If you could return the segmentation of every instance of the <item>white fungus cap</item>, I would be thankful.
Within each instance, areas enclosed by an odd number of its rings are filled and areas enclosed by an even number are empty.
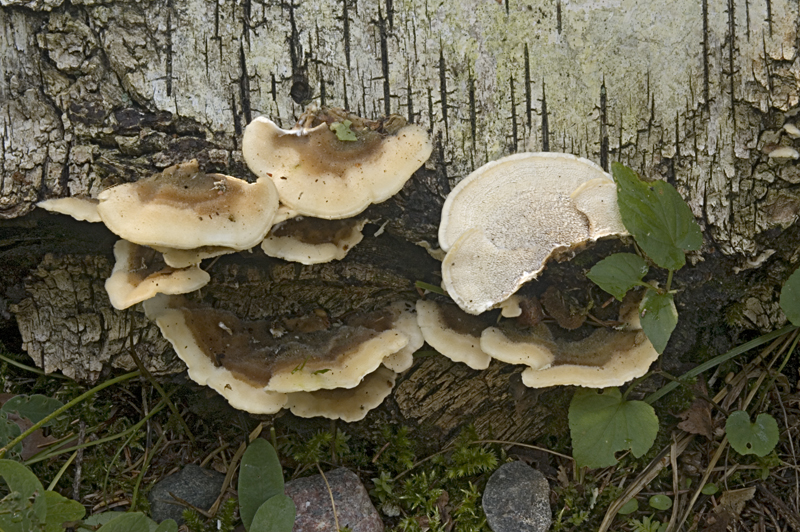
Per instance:
[[[480,335],[485,325],[475,321],[479,319],[466,314],[450,304],[448,309],[432,300],[419,300],[416,306],[418,323],[426,342],[444,356],[455,362],[463,362],[472,369],[481,370],[488,368],[492,358],[480,348]]]
[[[339,419],[346,422],[354,422],[362,420],[370,410],[378,407],[391,392],[394,386],[397,374],[385,367],[379,367],[376,371],[366,376],[359,385],[353,388],[340,388],[329,390],[320,390],[312,392],[297,392],[288,394],[288,400],[286,406],[295,415],[306,418],[315,417],[324,417],[330,419]]]
[[[90,198],[86,198],[75,196],[72,197],[53,199],[38,202],[37,206],[49,211],[68,215],[80,221],[94,222],[100,222],[102,221],[97,210],[98,200]]]
[[[166,264],[174,268],[185,268],[191,266],[200,264],[204,259],[216,257],[228,254],[236,253],[238,250],[231,248],[219,246],[204,246],[199,248],[189,249],[177,249],[161,246],[151,246],[161,253]]]
[[[192,249],[207,246],[221,246],[239,250],[251,248],[261,242],[269,230],[278,207],[278,196],[274,185],[270,179],[260,179],[254,184],[228,176],[201,172],[196,160],[164,169],[162,173],[139,181],[115,186],[100,193],[98,211],[102,220],[110,230],[124,239],[143,245],[168,247],[178,249]]]
[[[296,217],[282,222],[273,226],[261,245],[262,250],[269,256],[307,265],[323,263],[343,259],[351,249],[363,239],[362,229],[366,224],[366,220],[347,219],[341,220],[329,220],[307,217]]]
[[[111,276],[105,281],[105,288],[113,307],[121,310],[160,294],[184,294],[198,290],[210,282],[210,274],[196,266],[180,269],[165,267],[162,261],[155,259],[159,252],[124,240],[118,240],[114,247],[115,263]]]
[[[396,373],[401,373],[410,368],[413,364],[413,354],[424,345],[425,341],[419,325],[414,305],[403,301],[399,301],[392,304],[389,309],[394,316],[393,328],[408,338],[408,343],[400,350],[385,357],[382,365]]]
[[[512,295],[526,282],[537,277],[544,268],[547,260],[554,255],[606,236],[626,233],[618,211],[615,185],[608,174],[592,162],[572,155],[547,152],[515,154],[484,165],[458,184],[445,201],[439,232],[439,244],[447,253],[442,265],[443,280],[447,292],[462,309],[473,314],[478,314],[496,306]]]
[[[429,157],[432,151],[432,144],[425,129],[415,125],[405,125],[393,134],[384,135],[370,129],[356,130],[357,141],[341,141],[325,122],[311,129],[301,127],[285,131],[264,116],[255,119],[246,128],[242,141],[242,153],[249,168],[260,178],[272,178],[278,190],[281,203],[303,215],[329,219],[341,219],[357,215],[373,203],[380,203],[397,193],[411,176]]]

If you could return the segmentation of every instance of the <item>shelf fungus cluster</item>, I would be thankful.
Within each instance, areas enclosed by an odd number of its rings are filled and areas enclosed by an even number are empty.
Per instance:
[[[260,247],[267,255],[308,265],[342,259],[361,239],[366,220],[357,218],[370,204],[384,201],[396,193],[428,158],[433,148],[425,130],[393,115],[381,121],[365,120],[341,110],[325,109],[305,114],[296,128],[286,131],[261,116],[245,128],[242,156],[257,178],[254,184],[231,176],[202,172],[196,160],[173,166],[152,177],[106,189],[95,198],[66,198],[40,202],[39,207],[90,222],[101,222],[122,239],[114,246],[115,266],[106,286],[112,305],[120,310],[145,301],[145,309],[188,366],[191,378],[216,390],[238,408],[259,413],[273,413],[285,407],[302,416],[322,416],[354,421],[379,404],[391,390],[397,373],[410,367],[413,352],[423,343],[412,305],[399,303],[388,308],[333,323],[318,316],[293,318],[275,327],[278,317],[246,322],[224,311],[205,308],[180,295],[201,289],[211,278],[200,266],[203,259]]]
[[[541,274],[548,260],[567,258],[590,243],[603,238],[627,235],[619,213],[615,183],[609,175],[590,161],[567,154],[545,153],[520,153],[490,163],[478,169],[456,186],[445,201],[439,233],[439,244],[446,253],[442,265],[443,288],[457,305],[448,305],[427,301],[418,303],[419,322],[426,341],[443,354],[474,369],[485,369],[492,359],[529,367],[522,374],[523,384],[536,388],[557,385],[577,385],[600,388],[619,385],[644,374],[658,355],[639,325],[637,305],[626,305],[614,328],[604,327],[564,340],[545,323],[524,315],[525,298],[516,294],[521,287]],[[569,330],[580,326],[581,320],[563,326]]]
[[[196,382],[209,386],[225,397],[232,406],[254,413],[269,414],[287,408],[297,415],[305,417],[321,416],[350,422],[362,419],[370,409],[377,407],[392,390],[397,373],[409,368],[412,354],[424,344],[410,305],[399,302],[372,313],[359,313],[333,325],[319,315],[290,319],[245,321],[230,312],[199,306],[179,296],[160,295],[144,303],[146,315],[156,323],[188,367],[189,376]]]

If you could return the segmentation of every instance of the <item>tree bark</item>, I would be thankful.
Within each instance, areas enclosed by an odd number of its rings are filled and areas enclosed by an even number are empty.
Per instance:
[[[238,148],[243,128],[254,117],[264,113],[288,128],[309,103],[344,107],[371,118],[396,112],[431,129],[438,146],[433,157],[398,197],[367,212],[377,228],[387,222],[384,240],[376,236],[340,265],[312,267],[220,263],[220,269],[250,268],[252,279],[271,284],[293,272],[283,288],[311,294],[325,275],[324,287],[350,287],[344,306],[409,295],[414,279],[438,283],[436,265],[415,242],[435,244],[439,210],[450,185],[484,163],[515,151],[566,150],[604,165],[618,159],[649,177],[668,180],[684,195],[704,230],[704,247],[676,280],[685,292],[678,298],[681,321],[670,352],[693,350],[704,342],[719,351],[728,347],[742,328],[772,329],[785,321],[777,303],[778,288],[797,261],[800,167],[775,161],[766,155],[777,146],[797,143],[781,127],[794,121],[799,100],[798,3],[788,0],[671,0],[649,2],[590,0],[474,0],[467,2],[321,0],[258,2],[185,1],[1,0],[0,79],[0,201],[2,269],[0,315],[7,327],[18,326],[25,346],[38,365],[85,379],[97,378],[104,363],[129,368],[126,339],[131,338],[157,371],[176,367],[165,344],[139,311],[115,312],[104,297],[102,281],[111,268],[110,234],[56,217],[30,214],[38,200],[80,194],[94,195],[111,184],[145,177],[167,166],[197,157],[204,169],[249,177]],[[510,437],[532,437],[542,425],[522,419],[541,406],[523,401],[498,366],[479,374],[424,358],[398,387],[397,398],[403,416],[440,427],[444,434],[458,424],[446,411],[465,382],[480,387],[459,417],[489,420],[499,412],[513,413],[500,432]],[[336,301],[313,293],[305,304]],[[424,382],[438,382],[439,390],[427,394]]]

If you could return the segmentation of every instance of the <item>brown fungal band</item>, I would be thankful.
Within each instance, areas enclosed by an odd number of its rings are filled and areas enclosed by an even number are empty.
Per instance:
[[[365,376],[375,372],[387,356],[402,350],[410,343],[410,337],[403,333],[409,331],[409,322],[416,324],[413,315],[397,304],[382,310],[354,315],[342,323],[333,324],[317,315],[294,319],[243,321],[230,312],[198,306],[182,298],[160,296],[145,302],[145,311],[156,323],[188,367],[190,377],[198,383],[211,386],[238,408],[253,412],[278,411],[286,401],[285,393],[306,392],[358,387]],[[247,403],[258,397],[253,407]]]
[[[261,245],[262,249],[267,255],[293,262],[297,262],[308,265],[328,262],[343,259],[351,249],[361,241],[363,237],[362,230],[367,221],[354,219],[332,220],[299,216],[274,225]]]
[[[206,174],[200,170],[196,160],[167,168],[161,173],[139,181],[115,186],[100,193],[98,211],[102,220],[111,231],[125,239],[142,245],[167,247],[178,249],[192,249],[207,246],[220,246],[239,250],[251,248],[261,242],[271,226],[278,207],[277,191],[269,179],[260,179],[254,184],[222,174]]]
[[[161,254],[152,249],[125,241],[120,239],[113,248],[116,262],[111,275],[105,282],[105,287],[112,305],[121,310],[160,294],[185,294],[199,289],[207,284],[210,280],[209,274],[196,266],[178,269],[167,266],[161,258]]]
[[[248,166],[259,178],[272,178],[278,190],[282,204],[302,215],[328,219],[341,219],[357,215],[373,203],[380,203],[397,193],[411,176],[431,155],[432,145],[426,131],[419,126],[399,124],[397,117],[387,122],[370,122],[345,113],[323,113],[309,117],[309,128],[305,124],[290,130],[284,130],[265,117],[256,118],[246,128],[242,142],[242,152]],[[330,129],[346,117],[351,118],[352,140],[343,140]]]

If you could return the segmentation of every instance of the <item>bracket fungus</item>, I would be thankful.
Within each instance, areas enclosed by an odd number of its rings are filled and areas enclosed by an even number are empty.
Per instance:
[[[332,220],[299,216],[279,223],[273,226],[261,245],[263,251],[269,256],[307,265],[323,263],[343,259],[351,249],[363,239],[362,230],[367,220],[348,219]]]
[[[48,211],[68,215],[80,221],[85,221],[94,223],[102,221],[97,210],[98,200],[84,197],[74,196],[73,197],[61,198],[46,200],[37,203],[37,206]]]
[[[234,407],[254,413],[274,413],[283,408],[288,399],[298,409],[310,408],[314,398],[295,394],[338,389],[357,389],[365,377],[376,372],[387,357],[405,348],[413,339],[405,333],[416,319],[404,305],[396,304],[381,310],[349,316],[344,322],[333,324],[315,315],[278,321],[269,319],[245,321],[228,311],[202,307],[181,297],[158,296],[145,302],[145,311],[150,319],[154,320],[188,367],[189,376],[198,383],[210,386],[224,396]],[[384,386],[373,383],[351,393],[332,394],[351,402],[360,402],[359,410],[375,401],[366,401],[365,394],[373,398],[385,393],[376,391]]]
[[[221,246],[239,250],[248,249],[261,242],[269,230],[278,207],[278,195],[272,180],[260,179],[254,184],[222,174],[206,174],[200,170],[197,161],[193,161],[169,167],[159,174],[136,182],[114,186],[99,193],[98,211],[102,220],[110,230],[124,239],[141,245],[158,246],[180,249],[192,249],[207,246]]]
[[[112,305],[119,310],[125,309],[135,304],[151,298],[158,294],[184,294],[197,290],[209,283],[211,277],[208,273],[196,266],[192,266],[182,269],[175,269],[165,264],[157,251],[120,239],[114,246],[115,264],[110,277],[106,280],[105,287]]]
[[[330,419],[340,419],[346,422],[356,422],[364,418],[369,411],[379,406],[391,392],[394,386],[397,374],[386,367],[380,367],[375,371],[366,375],[359,385],[351,389],[341,388],[308,392],[297,392],[288,394],[288,400],[286,406],[294,414],[300,417],[324,417]]]
[[[456,186],[445,201],[439,232],[439,244],[447,253],[442,265],[443,280],[447,292],[460,307],[471,314],[478,314],[499,305],[517,291],[523,284],[539,275],[550,258],[573,250],[582,245],[607,236],[627,234],[620,217],[616,199],[616,187],[610,176],[592,162],[569,154],[547,153],[520,153],[491,162],[476,170]]]
[[[272,178],[278,190],[281,203],[305,216],[329,219],[340,219],[355,216],[367,208],[370,204],[383,202],[398,192],[415,171],[428,159],[432,151],[432,144],[426,131],[419,126],[406,124],[404,118],[393,115],[381,121],[366,120],[341,110],[327,109],[305,116],[302,124],[290,130],[283,130],[266,117],[258,117],[247,126],[242,141],[242,154],[249,168],[260,178]],[[346,135],[342,135],[341,128],[334,133],[331,129],[348,122]]]
[[[444,356],[455,362],[463,362],[472,369],[481,370],[488,368],[492,358],[480,348],[481,332],[492,324],[485,316],[480,317],[467,314],[454,305],[440,304],[431,300],[419,300],[416,307],[419,326],[426,342]]]
[[[560,385],[574,385],[597,388],[602,388],[621,385],[644,374],[659,355],[640,327],[636,304],[623,305],[620,318],[623,324],[619,329],[599,328],[584,338],[574,341],[555,338],[546,324],[541,323],[527,330],[516,329],[512,326],[487,328],[481,335],[480,343],[481,349],[495,359],[512,364],[523,364],[529,367],[522,372],[522,383],[529,387],[538,388]]]

